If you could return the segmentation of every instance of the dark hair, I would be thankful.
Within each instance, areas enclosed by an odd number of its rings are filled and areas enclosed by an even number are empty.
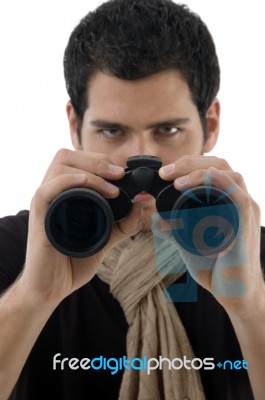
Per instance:
[[[174,68],[181,72],[189,87],[194,104],[196,105],[204,127],[204,116],[219,90],[220,76],[218,61],[213,40],[206,26],[198,15],[190,11],[186,5],[177,4],[170,0],[110,0],[85,16],[71,34],[64,56],[64,71],[67,90],[72,104],[78,118],[82,122],[84,112],[88,106],[87,91],[89,82],[94,73],[100,71],[127,80],[135,80],[155,73]]]

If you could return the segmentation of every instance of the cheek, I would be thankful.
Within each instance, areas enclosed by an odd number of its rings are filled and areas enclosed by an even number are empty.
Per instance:
[[[194,130],[191,134],[187,136],[187,140],[184,147],[187,154],[198,155],[202,154],[203,150],[204,142],[204,135],[201,129],[194,129]]]
[[[188,134],[182,137],[184,138],[175,143],[171,143],[166,147],[168,148],[164,148],[164,152],[165,156],[168,155],[171,159],[175,157],[175,161],[176,160],[182,156],[187,155],[201,155],[203,151],[204,140],[202,134],[196,135],[198,134]]]
[[[104,143],[100,143],[102,142],[96,137],[90,133],[88,132],[81,132],[81,141],[82,149],[87,152],[91,152],[104,153]]]

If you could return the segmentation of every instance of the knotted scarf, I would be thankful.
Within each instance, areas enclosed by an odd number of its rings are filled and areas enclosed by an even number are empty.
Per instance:
[[[127,344],[127,360],[138,358],[143,360],[145,355],[147,359],[153,358],[165,360],[161,362],[162,368],[152,369],[148,375],[147,370],[125,369],[120,389],[119,400],[204,400],[204,396],[199,373],[196,369],[179,368],[181,363],[174,363],[175,368],[170,367],[169,363],[166,359],[170,361],[177,358],[183,360],[185,355],[188,360],[194,359],[194,355],[186,333],[176,309],[166,292],[165,288],[174,282],[185,271],[185,266],[176,247],[170,240],[164,240],[160,238],[155,242],[152,233],[141,232],[134,237],[127,239],[112,249],[103,262],[98,271],[98,276],[110,286],[110,292],[119,302],[125,314],[128,323]],[[157,365],[155,361],[149,365]]]

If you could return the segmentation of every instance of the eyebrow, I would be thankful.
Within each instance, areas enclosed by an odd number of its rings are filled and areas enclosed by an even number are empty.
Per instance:
[[[90,125],[94,127],[107,129],[109,128],[116,129],[129,130],[133,129],[130,126],[116,122],[112,121],[109,121],[101,119],[97,119],[89,122]],[[161,121],[154,122],[146,126],[145,129],[150,129],[162,127],[167,126],[183,125],[189,123],[191,119],[187,118],[170,118],[172,119],[168,119]]]

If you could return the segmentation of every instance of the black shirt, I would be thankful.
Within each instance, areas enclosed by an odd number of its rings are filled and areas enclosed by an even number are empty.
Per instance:
[[[126,355],[126,343],[127,323],[120,305],[110,294],[108,285],[95,276],[90,282],[63,300],[51,316],[38,338],[28,359],[9,400],[42,400],[55,399],[60,400],[117,399],[122,376],[122,369],[113,375],[109,369],[70,369],[65,362],[65,369],[53,368],[53,357],[60,352],[58,359],[69,358],[90,359],[102,357],[109,358],[121,358]],[[174,303],[186,330],[196,357],[201,359],[213,357],[215,365],[228,360],[234,361],[243,359],[240,348],[231,323],[224,309],[209,292],[198,286],[198,301]],[[25,259],[28,223],[28,212],[24,211],[15,216],[0,218],[0,292],[9,287],[22,270]],[[230,364],[226,362],[226,369],[216,367],[211,370],[199,369],[207,400],[253,400],[246,368],[230,370]],[[262,233],[261,248],[261,259],[265,261],[265,229],[261,228]],[[187,282],[186,291],[194,282],[191,277],[183,276],[178,282]]]

